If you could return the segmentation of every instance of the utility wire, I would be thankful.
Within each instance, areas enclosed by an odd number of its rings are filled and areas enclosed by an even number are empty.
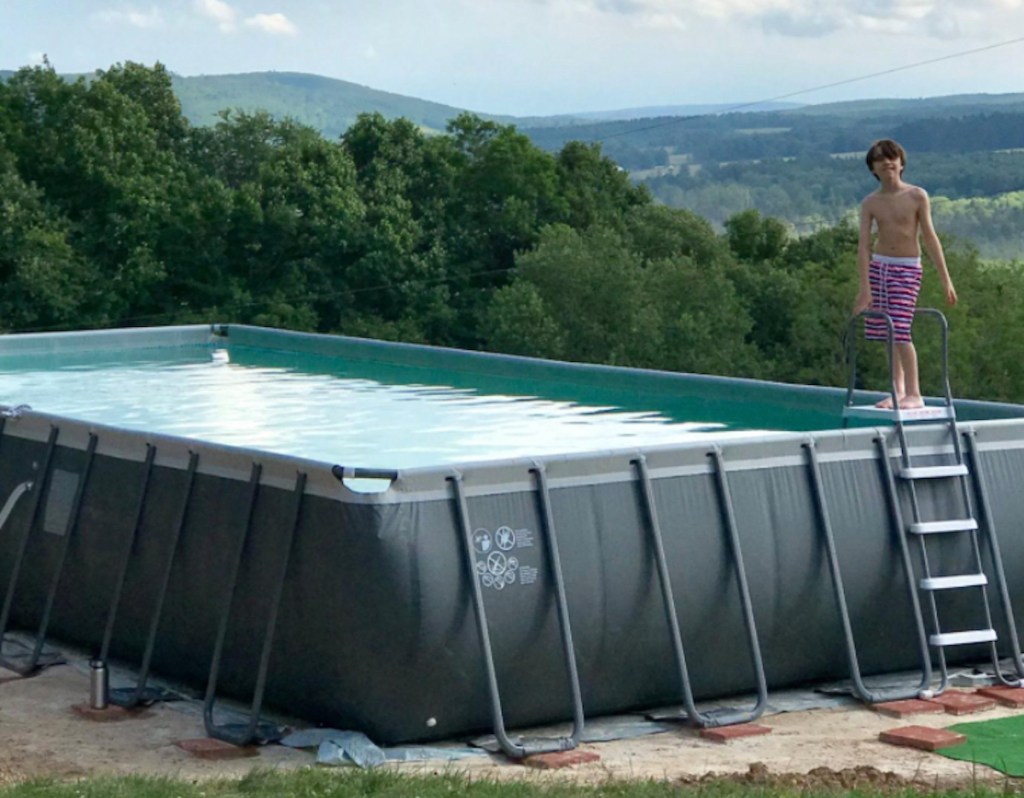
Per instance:
[[[681,123],[690,120],[740,111],[744,109],[782,100],[892,74],[924,66],[977,54],[983,52],[1024,42],[1024,36],[971,49],[957,52],[938,57],[915,62],[838,81],[795,91],[751,102],[730,106],[718,112],[692,115],[672,118],[668,120],[643,127],[626,130],[618,133],[612,133],[593,140],[602,141],[621,136],[645,132]]]

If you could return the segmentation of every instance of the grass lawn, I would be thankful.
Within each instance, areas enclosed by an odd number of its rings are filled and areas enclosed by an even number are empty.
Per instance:
[[[894,796],[935,796],[995,798],[1021,792],[1015,781],[1008,780],[999,790],[977,786],[954,790],[932,790],[904,785],[885,784],[874,787],[850,789],[807,781],[776,784],[744,783],[740,780],[707,780],[686,784],[650,780],[642,781],[611,780],[598,785],[579,785],[558,777],[540,783],[526,780],[500,781],[485,779],[470,780],[456,772],[438,775],[405,775],[385,770],[331,770],[311,768],[295,772],[255,771],[243,779],[194,782],[148,777],[97,778],[78,781],[33,781],[0,789],[0,798],[173,798],[276,798],[285,796],[303,798],[354,798],[366,796],[385,798],[450,798],[457,795],[472,798],[670,798],[790,798],[794,796],[840,796],[844,798],[890,798]]]

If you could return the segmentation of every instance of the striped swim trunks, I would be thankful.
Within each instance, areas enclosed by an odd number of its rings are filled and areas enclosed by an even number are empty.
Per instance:
[[[922,276],[921,258],[917,257],[895,257],[872,254],[869,266],[869,279],[872,298],[871,310],[887,313],[892,319],[894,330],[894,341],[898,343],[911,343],[911,328]],[[865,338],[869,340],[887,340],[887,328],[883,319],[865,318]]]

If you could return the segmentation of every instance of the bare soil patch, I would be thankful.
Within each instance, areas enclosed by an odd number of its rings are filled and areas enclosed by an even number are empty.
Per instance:
[[[557,771],[539,771],[497,756],[478,756],[450,762],[436,760],[388,765],[412,773],[461,771],[472,778],[568,778],[594,784],[609,779],[660,779],[692,784],[723,778],[739,782],[831,790],[867,787],[892,791],[984,784],[1015,786],[1014,781],[986,767],[879,742],[879,732],[911,724],[944,727],[969,718],[946,715],[921,715],[902,720],[885,717],[866,707],[846,706],[771,714],[759,722],[772,728],[772,734],[718,743],[705,740],[693,729],[682,725],[668,732],[580,746],[599,755],[601,760]],[[91,721],[72,709],[88,700],[88,675],[80,668],[62,664],[25,680],[0,669],[0,784],[41,776],[74,778],[92,775],[146,774],[196,779],[241,776],[255,768],[296,768],[314,765],[314,752],[272,745],[260,748],[256,757],[224,761],[208,761],[191,756],[176,745],[178,741],[205,737],[199,703],[158,704],[110,722]],[[999,707],[974,715],[968,719],[1002,718],[1020,711]]]

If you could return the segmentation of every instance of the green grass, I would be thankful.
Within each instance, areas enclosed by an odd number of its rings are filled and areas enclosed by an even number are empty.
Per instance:
[[[685,784],[651,780],[643,781],[610,780],[593,786],[575,784],[566,779],[553,778],[540,783],[523,780],[497,781],[488,778],[472,780],[456,772],[432,776],[406,775],[387,770],[366,771],[311,769],[290,772],[256,771],[241,779],[193,782],[151,777],[106,777],[75,781],[36,780],[0,789],[0,798],[277,798],[283,796],[305,798],[450,798],[454,796],[477,798],[785,798],[820,796],[859,798],[917,798],[922,795],[955,798],[997,798],[1018,792],[1009,780],[999,790],[974,786],[960,790],[924,790],[893,786],[850,790],[799,782],[779,785],[707,779]]]

